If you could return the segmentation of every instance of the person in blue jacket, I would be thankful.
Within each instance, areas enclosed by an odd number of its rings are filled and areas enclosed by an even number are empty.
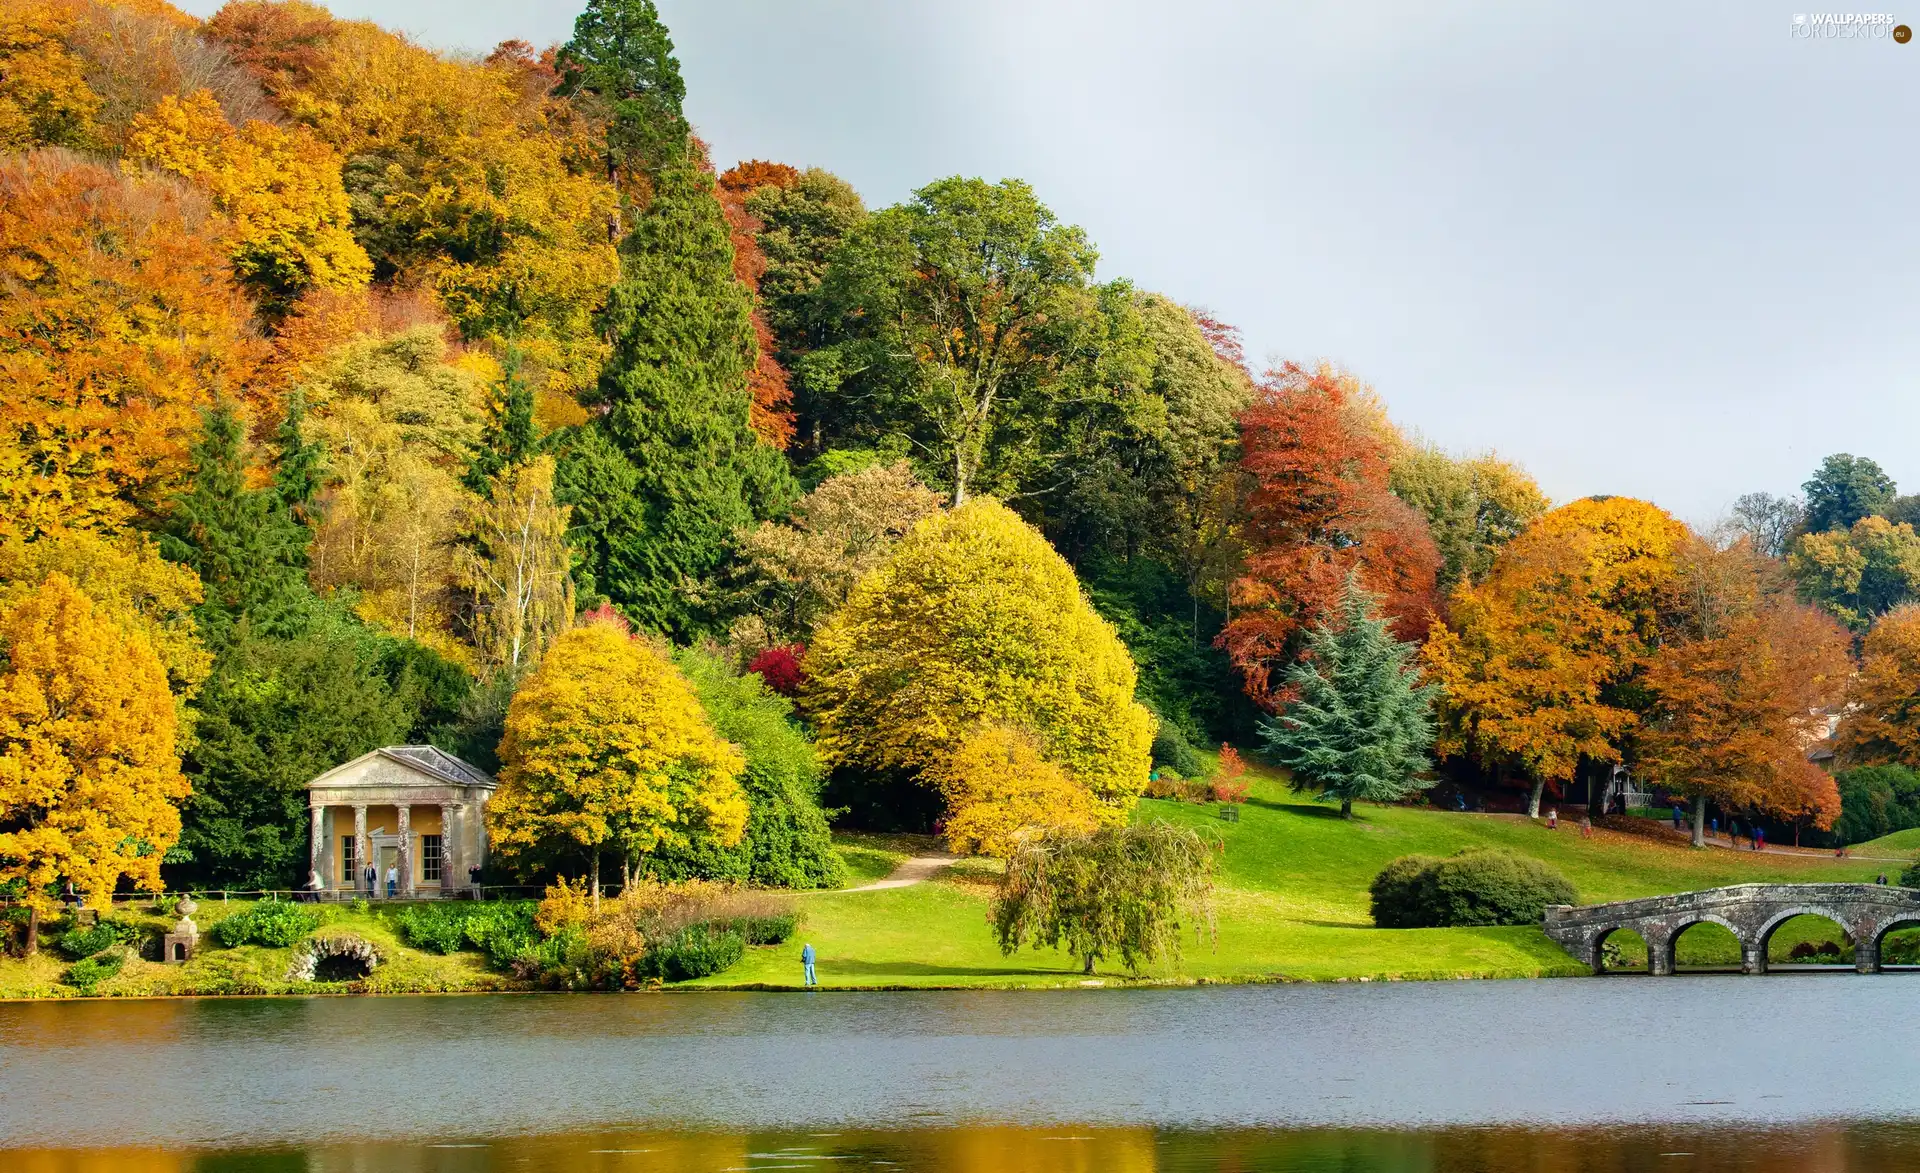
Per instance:
[[[808,943],[803,946],[801,957],[803,966],[805,987],[814,987],[817,983],[815,968],[815,952],[812,944]]]

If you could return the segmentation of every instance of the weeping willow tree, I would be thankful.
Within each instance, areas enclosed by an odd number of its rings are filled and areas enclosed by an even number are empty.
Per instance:
[[[1116,954],[1131,974],[1160,959],[1179,959],[1183,931],[1189,924],[1213,937],[1212,889],[1217,849],[1194,830],[1159,821],[1082,832],[1057,828],[1026,834],[1014,849],[992,908],[993,929],[1002,951],[1009,956],[1024,945],[1062,949],[1083,963],[1083,972],[1091,975],[1098,960]]]

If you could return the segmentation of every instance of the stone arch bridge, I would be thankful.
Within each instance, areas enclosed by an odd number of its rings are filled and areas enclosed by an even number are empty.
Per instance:
[[[1774,931],[1789,918],[1807,913],[1827,918],[1842,926],[1853,944],[1856,970],[1865,974],[1879,971],[1881,940],[1893,928],[1920,927],[1920,890],[1869,884],[1828,883],[1824,884],[1749,884],[1590,906],[1554,906],[1547,909],[1542,927],[1548,936],[1597,973],[1603,970],[1601,951],[1607,937],[1624,928],[1637,932],[1648,945],[1648,973],[1661,976],[1674,973],[1674,944],[1683,930],[1705,921],[1730,929],[1741,944],[1743,973],[1756,974],[1767,971],[1767,944]]]

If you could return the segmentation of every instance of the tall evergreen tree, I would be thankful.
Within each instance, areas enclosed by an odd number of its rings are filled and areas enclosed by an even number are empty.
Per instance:
[[[1269,752],[1292,772],[1293,788],[1340,799],[1342,816],[1350,818],[1354,800],[1393,801],[1431,784],[1417,776],[1431,768],[1427,752],[1435,737],[1431,706],[1435,686],[1420,683],[1420,670],[1410,664],[1416,648],[1395,639],[1377,612],[1377,601],[1349,575],[1341,601],[1339,626],[1320,623],[1308,634],[1308,656],[1287,672],[1286,685],[1296,698],[1278,717],[1262,723],[1262,733]]]
[[[227,643],[237,622],[246,617],[259,629],[283,634],[297,624],[298,605],[310,595],[303,571],[307,532],[281,504],[280,491],[247,487],[242,425],[230,405],[220,404],[205,414],[202,435],[192,448],[192,476],[160,537],[161,550],[168,559],[189,566],[201,577],[206,599],[196,613],[207,642],[217,648]]]
[[[583,551],[589,589],[612,598],[641,624],[684,638],[703,630],[715,619],[702,597],[728,553],[736,531],[782,511],[798,493],[782,454],[759,443],[749,425],[748,375],[755,357],[750,294],[733,277],[729,232],[709,174],[687,161],[659,173],[651,200],[622,247],[623,277],[610,296],[602,319],[614,346],[596,392],[605,412],[589,425],[600,437],[573,436],[564,446],[567,461],[560,478],[565,501],[575,506],[575,533],[588,540]]]
[[[591,0],[575,22],[574,35],[557,58],[562,74],[561,95],[600,103],[605,123],[604,161],[608,180],[624,187],[622,180],[636,172],[649,171],[683,154],[689,129],[682,110],[685,88],[669,34],[653,0]]]
[[[1802,488],[1806,498],[1804,529],[1808,534],[1848,529],[1862,517],[1879,515],[1894,502],[1896,494],[1895,483],[1874,460],[1845,453],[1829,455]]]

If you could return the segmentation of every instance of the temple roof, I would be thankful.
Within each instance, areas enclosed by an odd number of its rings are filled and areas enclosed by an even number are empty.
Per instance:
[[[309,786],[379,786],[392,784],[391,780],[365,776],[365,772],[354,769],[376,759],[386,759],[432,783],[462,787],[494,788],[497,782],[482,770],[433,746],[423,745],[385,746],[327,771],[311,782]]]

